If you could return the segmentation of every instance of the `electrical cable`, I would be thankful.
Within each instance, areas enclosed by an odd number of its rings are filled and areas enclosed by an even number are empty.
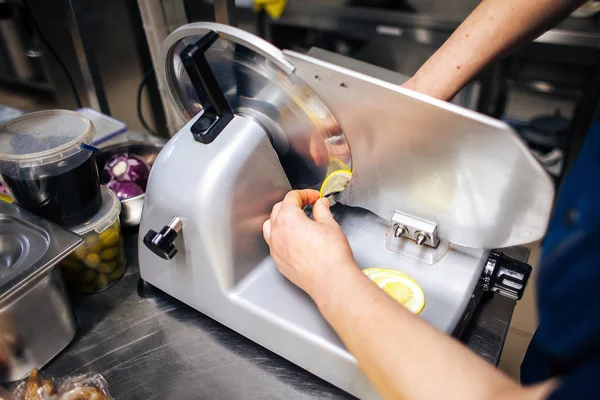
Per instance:
[[[137,95],[137,111],[138,117],[140,121],[143,126],[149,133],[153,135],[158,135],[149,125],[145,120],[142,111],[142,96],[143,90],[147,83],[149,78],[154,75],[154,70],[152,67],[146,74],[142,80],[138,88]]]
[[[83,107],[81,100],[71,75],[67,68],[57,53],[54,49],[50,44],[43,34],[37,22],[33,16],[33,14],[26,0],[21,0],[27,15],[39,37],[45,45],[56,60],[66,76],[72,91],[78,109]]]

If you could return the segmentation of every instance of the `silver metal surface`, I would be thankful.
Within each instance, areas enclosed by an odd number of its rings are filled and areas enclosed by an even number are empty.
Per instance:
[[[142,277],[153,285],[271,350],[341,388],[362,398],[373,399],[378,397],[357,363],[308,296],[281,275],[269,254],[261,232],[262,223],[268,218],[272,205],[281,199],[289,188],[287,178],[263,127],[249,118],[236,116],[214,141],[207,145],[195,141],[189,129],[201,115],[197,115],[164,148],[154,165],[148,186],[140,230],[142,236],[151,229],[156,230],[177,215],[185,224],[175,242],[179,252],[170,261],[159,258],[144,246],[138,247]],[[389,222],[364,209],[338,205],[332,211],[347,236],[358,264],[362,268],[375,266],[396,269],[408,274],[423,288],[427,301],[419,316],[450,335],[461,319],[477,283],[487,256],[486,250],[465,248],[442,242],[435,249],[406,240],[406,256],[387,250],[385,239]]]
[[[158,76],[165,81],[163,87],[168,87],[185,122],[202,110],[201,104],[178,55],[187,45],[194,43],[211,30],[218,32],[222,37],[205,53],[215,76],[234,113],[252,118],[260,123],[267,131],[293,188],[318,186],[329,171],[331,159],[336,158],[351,167],[351,158],[348,144],[335,119],[324,104],[308,87],[303,81],[293,74],[293,66],[285,60],[281,51],[262,39],[238,29],[214,23],[193,23],[180,28],[168,37],[163,46],[161,57],[164,62]]]
[[[437,224],[408,215],[399,212],[395,212],[391,220],[393,224],[389,232],[388,233],[401,240],[404,238],[416,241],[420,245],[426,244],[431,247],[436,247],[439,243],[439,239],[437,235]]]
[[[177,233],[182,229],[183,225],[182,220],[178,217],[173,217],[173,218],[168,225],[168,227],[175,231]]]
[[[297,53],[286,51],[286,58],[296,66],[296,72],[331,109],[350,143],[353,161],[353,177],[347,189],[337,197],[344,204],[366,208],[389,221],[396,210],[437,223],[440,237],[453,243],[475,248],[507,247],[539,240],[545,232],[550,214],[554,192],[551,180],[523,143],[506,124],[482,115],[344,68]]]
[[[141,157],[151,166],[152,166],[163,146],[162,144],[150,142],[130,142],[117,144],[103,148],[100,152],[96,154],[96,163],[101,173],[107,160],[113,155],[122,153],[133,154]],[[140,222],[144,202],[145,194],[144,194],[121,201],[121,205],[120,222],[123,227],[131,226],[137,226]]]
[[[43,373],[59,377],[89,372],[101,373],[108,382],[111,395],[117,399],[167,399],[190,400],[202,399],[221,400],[256,399],[291,400],[324,399],[350,399],[354,398],[305,370],[159,290],[140,280],[137,255],[137,235],[125,235],[128,265],[126,275],[113,287],[101,293],[81,298],[75,311],[79,327],[78,339],[44,368]],[[493,365],[497,365],[507,333],[515,302],[497,295],[479,305],[460,341]],[[518,253],[502,251],[525,262],[528,252],[526,248],[520,248]]]
[[[64,290],[58,269],[54,267],[58,261],[64,257],[83,241],[80,237],[13,205],[0,202],[0,250],[2,251],[0,269],[0,382],[8,382],[20,379],[28,375],[32,368],[40,368],[62,350],[72,339],[75,334],[76,326],[72,313],[69,300]]]

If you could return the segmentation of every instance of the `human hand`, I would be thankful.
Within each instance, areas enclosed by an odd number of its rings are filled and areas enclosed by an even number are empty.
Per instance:
[[[270,218],[263,224],[263,235],[270,248],[271,254],[280,272],[296,285],[313,297],[320,292],[320,288],[326,285],[327,277],[333,274],[341,268],[348,268],[348,265],[356,265],[348,241],[339,225],[334,219],[329,209],[330,205],[328,198],[320,199],[318,191],[312,190],[289,191],[282,202],[277,203],[273,208]],[[313,212],[314,221],[306,216],[303,207],[314,203]]]

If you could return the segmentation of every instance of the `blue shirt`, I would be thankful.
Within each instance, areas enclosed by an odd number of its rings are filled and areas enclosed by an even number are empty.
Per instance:
[[[550,399],[600,399],[600,122],[594,122],[578,157],[561,188],[550,225],[542,246],[542,257],[538,285],[539,326],[531,342],[521,368],[521,378],[524,384],[537,383],[556,376],[561,383]]]

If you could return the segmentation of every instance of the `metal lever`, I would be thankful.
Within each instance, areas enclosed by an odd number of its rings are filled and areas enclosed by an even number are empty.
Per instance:
[[[195,43],[187,46],[180,54],[181,60],[189,76],[190,80],[200,99],[203,109],[203,114],[195,123],[192,127],[191,130],[195,140],[205,144],[211,143],[220,133],[233,118],[233,113],[217,81],[205,56],[205,52],[214,44],[219,37],[218,33],[214,31],[210,31]]]
[[[183,226],[181,219],[178,217],[174,217],[168,225],[164,226],[159,233],[151,229],[145,236],[143,240],[144,244],[153,252],[158,256],[166,260],[172,259],[177,253],[177,249],[175,246],[174,242]]]
[[[493,250],[490,254],[482,275],[479,280],[478,285],[485,291],[497,293],[514,300],[518,300],[522,298],[527,282],[532,270],[531,266],[525,263],[516,260],[505,255],[497,250]]]

